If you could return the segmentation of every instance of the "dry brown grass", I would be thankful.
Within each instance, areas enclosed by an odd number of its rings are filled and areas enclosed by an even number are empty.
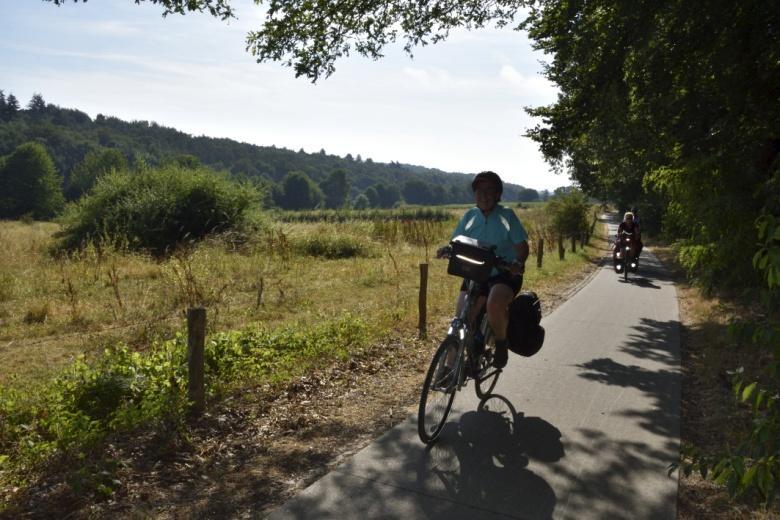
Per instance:
[[[740,366],[745,367],[747,373],[757,373],[761,361],[750,347],[740,346],[728,333],[728,324],[735,318],[748,318],[753,310],[743,297],[731,294],[706,295],[698,288],[688,283],[681,268],[675,263],[673,251],[669,247],[654,246],[653,251],[674,276],[680,311],[683,376],[682,391],[681,441],[684,446],[695,446],[712,454],[720,452],[727,446],[736,446],[738,437],[749,427],[744,413],[736,405],[728,372]],[[730,500],[725,488],[718,486],[696,474],[687,477],[681,474],[678,498],[678,519],[757,519],[780,518],[780,510],[765,511],[759,504]]]
[[[426,230],[434,234],[428,247],[373,237],[374,229],[370,221],[333,224],[278,224],[238,250],[216,237],[161,262],[143,254],[91,247],[67,258],[53,258],[47,252],[58,225],[50,223],[0,222],[0,282],[0,385],[36,380],[54,373],[79,354],[101,351],[105,345],[120,341],[142,349],[154,338],[168,338],[183,327],[184,310],[190,305],[205,305],[209,310],[209,330],[235,329],[258,323],[272,326],[293,321],[309,323],[348,311],[371,319],[379,329],[411,329],[415,328],[420,267],[435,245],[446,243],[455,221]],[[338,234],[370,243],[375,257],[331,260],[294,254],[294,242],[308,236],[324,236]],[[594,253],[568,253],[565,262],[558,261],[557,250],[548,247],[543,269],[537,271],[534,258],[529,259],[525,287],[544,293],[545,285],[554,284],[578,270]],[[431,317],[449,314],[458,284],[446,275],[445,262],[431,260],[428,288],[428,312]],[[538,229],[539,210],[518,210],[528,229]]]

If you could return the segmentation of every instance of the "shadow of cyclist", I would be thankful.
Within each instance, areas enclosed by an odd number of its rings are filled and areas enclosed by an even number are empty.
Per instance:
[[[529,461],[556,462],[565,456],[560,430],[539,417],[526,417],[517,413],[511,403],[502,396],[494,394],[482,400],[476,411],[465,412],[457,423],[449,423],[442,432],[439,442],[430,448],[418,467],[418,485],[443,487],[453,503],[464,504],[481,511],[526,518],[551,518],[556,502],[555,494],[547,482],[527,468]],[[435,516],[439,516],[445,511],[437,510]],[[461,508],[452,503],[453,511]],[[433,476],[438,482],[430,482]]]

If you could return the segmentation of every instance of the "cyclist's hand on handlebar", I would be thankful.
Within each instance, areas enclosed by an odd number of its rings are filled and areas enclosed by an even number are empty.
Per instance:
[[[451,252],[451,246],[450,247],[449,245],[438,248],[436,252],[436,258],[447,258],[450,256]]]
[[[518,261],[515,261],[510,264],[510,272],[515,275],[520,275],[524,274],[525,267],[525,263],[522,263]]]

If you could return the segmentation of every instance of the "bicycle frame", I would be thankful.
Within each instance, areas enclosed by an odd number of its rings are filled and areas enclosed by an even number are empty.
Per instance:
[[[452,368],[457,375],[457,384],[458,390],[463,387],[467,380],[466,371],[466,357],[465,355],[467,346],[473,343],[476,326],[470,327],[468,318],[473,306],[479,297],[479,293],[480,284],[470,279],[467,287],[466,296],[462,308],[456,317],[452,321],[448,330],[447,335],[456,339],[459,345],[455,360],[456,365]],[[484,327],[483,334],[486,343],[491,333],[485,317],[479,327]],[[475,319],[479,317],[479,313]]]
[[[491,340],[492,334],[487,317],[482,309],[476,314],[474,306],[480,299],[482,284],[468,279],[465,297],[448,330],[445,338],[437,349],[426,373],[418,409],[418,433],[423,443],[429,444],[437,438],[447,419],[456,393],[465,385],[468,379],[474,378],[476,395],[482,399],[491,392],[496,384],[502,368],[491,367],[491,355],[489,350],[479,354],[474,346],[476,331],[482,330],[486,344]],[[506,268],[506,263],[494,260],[499,269]]]

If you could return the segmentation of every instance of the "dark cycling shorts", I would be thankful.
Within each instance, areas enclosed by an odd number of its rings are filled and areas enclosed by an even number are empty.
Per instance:
[[[518,293],[522,287],[523,277],[522,275],[515,275],[505,272],[500,272],[500,273],[492,277],[485,283],[481,285],[479,295],[487,297],[491,288],[497,284],[502,284],[507,286],[512,290],[514,295]],[[465,292],[468,288],[468,284],[469,280],[464,279],[460,290]]]

